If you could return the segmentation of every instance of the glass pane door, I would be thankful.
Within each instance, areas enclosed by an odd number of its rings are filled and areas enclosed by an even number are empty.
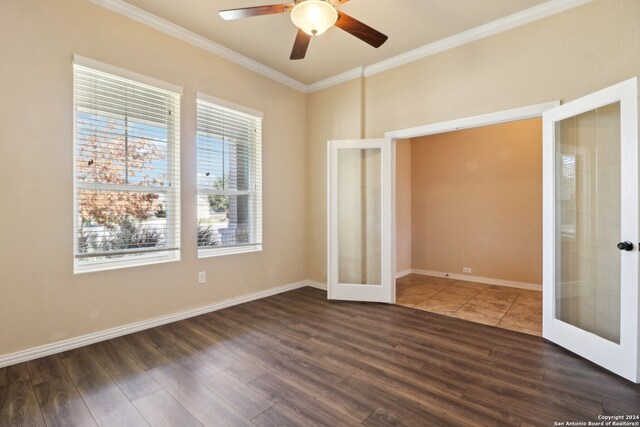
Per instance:
[[[343,149],[338,151],[338,243],[338,265],[339,283],[381,285],[381,238],[382,234],[381,225],[381,148],[371,149]]]
[[[620,343],[620,313],[621,253],[617,247],[621,234],[621,208],[620,189],[621,183],[620,132],[620,103],[618,102],[556,122],[556,207],[557,211],[556,228],[556,318],[616,343]]]
[[[329,141],[328,154],[328,175],[329,179],[328,194],[328,298],[335,299],[394,303],[395,297],[394,259],[393,226],[393,212],[391,200],[392,177],[392,142],[385,139]]]
[[[638,325],[639,287],[638,278],[639,208],[638,185],[638,114],[637,79],[631,79],[549,110],[543,116],[543,336],[573,352],[630,380],[638,383],[640,368]]]

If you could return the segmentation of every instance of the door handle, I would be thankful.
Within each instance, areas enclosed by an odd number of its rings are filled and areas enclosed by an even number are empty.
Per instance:
[[[625,241],[617,244],[617,248],[620,250],[628,251],[632,251],[634,247],[633,243],[629,241]]]

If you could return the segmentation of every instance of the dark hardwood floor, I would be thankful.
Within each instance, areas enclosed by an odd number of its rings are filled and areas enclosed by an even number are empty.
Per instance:
[[[553,426],[555,421],[598,421],[598,415],[640,414],[640,387],[609,373],[540,338],[399,306],[327,301],[325,292],[308,287],[26,363],[0,369],[0,426],[132,426],[147,425],[170,426],[229,425],[233,426],[386,425],[435,426],[459,425],[480,426]]]

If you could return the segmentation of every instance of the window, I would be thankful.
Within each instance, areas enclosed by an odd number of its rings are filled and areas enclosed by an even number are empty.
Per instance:
[[[74,61],[75,227],[75,272],[103,270],[179,259],[179,115],[180,89],[160,82],[84,58],[76,57]]]
[[[261,132],[262,114],[215,99],[198,93],[197,110],[197,135],[198,235],[197,239],[199,256],[202,257],[261,250],[262,238],[261,149]]]
[[[562,206],[560,220],[561,233],[565,236],[571,237],[575,237],[576,225],[576,195],[577,191],[576,184],[576,165],[577,155],[561,154],[560,172],[561,180],[558,181],[558,187],[559,202]]]

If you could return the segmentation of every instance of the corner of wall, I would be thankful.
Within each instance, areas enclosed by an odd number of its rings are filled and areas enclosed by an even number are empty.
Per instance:
[[[363,113],[363,78],[348,81],[339,85],[308,94],[307,99],[307,193],[306,197],[307,207],[307,276],[309,280],[326,283],[327,236],[326,229],[327,193],[326,189],[327,175],[327,141],[338,139],[357,139],[362,137],[364,128]]]

